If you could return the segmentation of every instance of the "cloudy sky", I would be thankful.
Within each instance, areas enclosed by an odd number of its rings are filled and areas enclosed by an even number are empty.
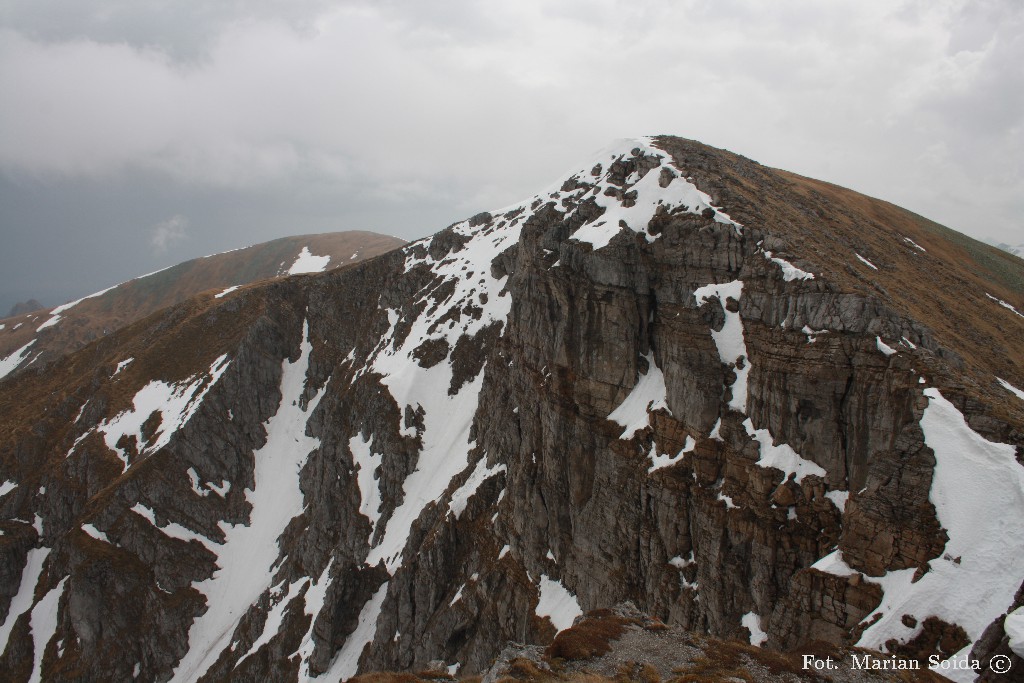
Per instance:
[[[291,234],[365,228],[408,238],[423,236],[467,215],[525,198],[615,138],[669,132],[730,149],[767,164],[827,180],[890,200],[978,238],[1024,243],[1024,4],[1017,0],[662,0],[638,1],[342,0],[1,0],[0,10],[0,316],[17,300],[35,296],[49,306],[185,259]]]

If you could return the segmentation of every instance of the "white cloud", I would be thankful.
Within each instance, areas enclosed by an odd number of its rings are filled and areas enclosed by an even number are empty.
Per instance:
[[[156,253],[161,254],[173,246],[188,238],[187,229],[189,222],[185,216],[176,215],[155,225],[151,231],[150,243]]]

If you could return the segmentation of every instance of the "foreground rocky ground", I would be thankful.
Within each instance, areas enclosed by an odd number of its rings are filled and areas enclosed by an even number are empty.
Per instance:
[[[548,647],[508,644],[489,669],[476,676],[457,677],[440,666],[413,673],[373,672],[356,677],[352,683],[415,683],[419,681],[461,681],[467,683],[596,683],[602,681],[621,683],[687,683],[710,682],[747,683],[867,683],[900,682],[940,683],[948,680],[923,666],[919,669],[888,670],[863,668],[872,664],[899,666],[887,655],[862,649],[838,647],[824,642],[810,644],[798,653],[781,653],[734,641],[693,634],[642,614],[629,604],[610,609],[594,611],[579,619],[574,627],[561,632]],[[916,660],[902,660],[902,666],[913,667]]]

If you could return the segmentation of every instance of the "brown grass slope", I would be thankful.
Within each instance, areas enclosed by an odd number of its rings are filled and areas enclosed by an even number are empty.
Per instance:
[[[402,246],[404,241],[394,237],[363,231],[341,232],[287,237],[233,251],[187,261],[151,275],[128,281],[97,297],[84,300],[61,315],[61,322],[35,333],[50,317],[51,308],[0,321],[6,326],[0,331],[0,358],[4,358],[37,337],[31,349],[31,356],[42,353],[36,364],[46,363],[91,341],[167,307],[207,291],[211,296],[228,287],[247,284],[279,276],[289,268],[305,246],[315,255],[331,257],[327,268],[332,269],[377,256]]]

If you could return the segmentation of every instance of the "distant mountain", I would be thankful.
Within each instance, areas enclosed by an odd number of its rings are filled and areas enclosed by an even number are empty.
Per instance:
[[[20,302],[14,305],[6,317],[14,317],[33,312],[44,308],[43,304],[35,299],[29,299],[28,301]]]
[[[191,260],[163,270],[136,278],[72,302],[45,310],[39,305],[17,312],[0,321],[0,378],[21,368],[43,365],[100,337],[204,291],[215,297],[257,281],[284,275],[319,272],[352,264],[402,246],[406,242],[396,238],[363,230],[287,237],[223,253]],[[31,301],[21,307],[39,303]]]
[[[681,138],[659,137],[619,141],[538,194],[351,267],[256,282],[218,297],[238,281],[235,270],[181,303],[150,314],[44,366],[30,365],[0,381],[0,670],[12,681],[341,681],[373,671],[399,672],[363,681],[416,681],[412,672],[500,681],[502,654],[535,656],[568,680],[592,664],[617,680],[880,680],[866,672],[828,679],[768,650],[853,656],[863,648],[902,660],[941,662],[943,674],[964,682],[1002,661],[1024,668],[1024,261],[883,201]],[[324,252],[296,241],[287,256],[263,259],[276,274]],[[38,318],[39,335],[73,325],[69,316],[98,297]],[[509,664],[507,674],[537,683],[528,663]],[[163,292],[144,278],[133,289]]]
[[[1015,245],[1011,245],[1004,243],[1000,243],[995,246],[1001,249],[1024,259],[1024,243]]]

